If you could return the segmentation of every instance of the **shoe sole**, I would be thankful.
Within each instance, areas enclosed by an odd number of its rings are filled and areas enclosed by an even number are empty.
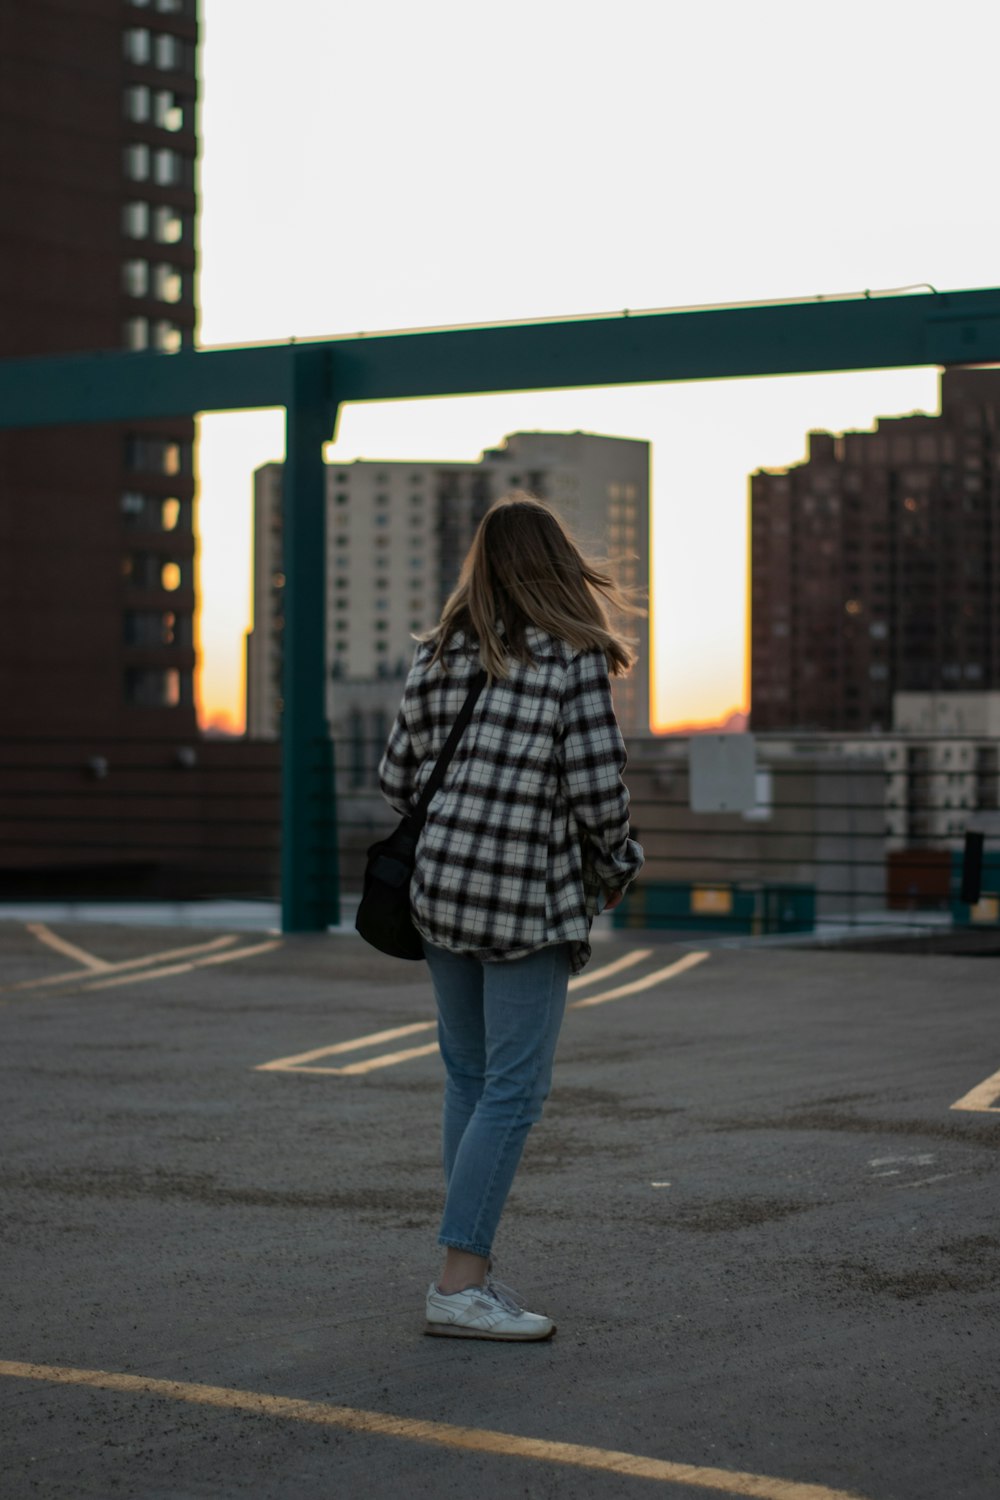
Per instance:
[[[432,1323],[425,1323],[424,1333],[431,1336],[466,1338],[494,1341],[521,1342],[535,1342],[549,1340],[557,1332],[555,1324],[547,1332],[536,1334],[506,1334],[471,1328],[455,1324]]]

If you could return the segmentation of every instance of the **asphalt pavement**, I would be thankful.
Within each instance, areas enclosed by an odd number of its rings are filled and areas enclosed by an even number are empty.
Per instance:
[[[380,958],[351,935],[284,938],[267,931],[0,921],[0,1494],[21,1497],[312,1500],[403,1495],[434,1500],[749,1495],[775,1500],[996,1500],[1000,1492],[1000,1157],[1000,962],[990,957],[657,945],[623,932],[602,940],[571,998],[546,1115],[532,1135],[496,1244],[499,1274],[559,1325],[552,1342],[525,1346],[425,1338],[422,1297],[438,1263],[440,1065],[426,968]]]

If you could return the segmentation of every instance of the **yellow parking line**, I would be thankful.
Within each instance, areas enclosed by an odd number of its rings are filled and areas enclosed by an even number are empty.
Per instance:
[[[588,971],[570,979],[568,988],[571,993],[579,988],[598,982],[637,964],[651,956],[653,949],[637,949],[629,952],[610,963],[593,971]]]
[[[243,1411],[259,1417],[296,1421],[446,1448],[535,1461],[692,1487],[755,1500],[863,1500],[854,1492],[751,1473],[661,1460],[626,1452],[403,1417],[378,1412],[248,1391],[110,1372],[0,1360],[0,1376],[146,1395],[219,1409]]]
[[[42,943],[65,956],[74,959],[86,969],[96,971],[105,970],[108,966],[106,962],[66,939],[60,937],[44,923],[26,923],[26,929]]]
[[[568,1008],[573,1009],[595,1006],[640,992],[662,982],[666,981],[706,960],[709,956],[709,952],[691,952],[672,964],[634,981],[597,995],[573,1002]]]
[[[392,1066],[414,1058],[431,1055],[439,1050],[437,1041],[427,1045],[387,1054],[382,1054],[370,1059],[360,1061],[341,1068],[318,1070],[314,1070],[339,1074],[343,1076],[357,1076],[379,1069]]]
[[[106,964],[100,972],[105,975],[124,972],[160,963],[166,960],[214,951],[231,945],[237,941],[236,935],[225,935],[209,941],[118,962]],[[83,981],[90,976],[90,971],[75,970],[67,973],[24,981],[0,988],[12,991],[19,991]]]
[[[282,946],[283,939],[275,939],[270,941],[224,953],[217,953],[190,962],[152,970],[130,973],[83,986],[85,993],[132,983],[138,983],[186,973],[199,968],[227,963],[274,950]]]
[[[325,1068],[311,1069],[301,1066],[315,1061],[320,1058],[357,1050],[367,1046],[389,1041],[436,1027],[437,1021],[426,1021],[392,1028],[301,1054],[275,1060],[258,1066],[255,1071],[284,1071],[337,1072],[342,1070]]]
[[[951,1106],[953,1110],[1000,1113],[1000,1071],[985,1080]]]
[[[434,1053],[438,1050],[438,1043],[391,1052],[343,1066],[314,1066],[318,1059],[367,1047],[436,1027],[436,1021],[426,1021],[389,1029],[297,1055],[271,1061],[256,1067],[255,1071],[286,1071],[316,1075],[359,1076]],[[674,963],[630,983],[571,1004],[568,1009],[594,1006],[645,990],[697,965],[710,955],[706,952],[686,954]],[[588,977],[590,981],[606,978],[647,958],[653,950],[646,949],[629,952]]]

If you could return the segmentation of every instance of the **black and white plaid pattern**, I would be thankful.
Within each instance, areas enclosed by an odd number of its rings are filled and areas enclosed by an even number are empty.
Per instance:
[[[614,712],[605,655],[598,650],[580,652],[534,628],[527,637],[534,664],[512,663],[510,677],[486,684],[430,810],[418,846],[411,895],[414,924],[433,945],[490,961],[516,959],[553,943],[570,942],[574,973],[583,967],[590,956],[589,931],[604,889],[624,889],[642,867],[642,849],[629,836],[627,791],[621,778],[627,757]],[[381,791],[398,813],[408,812],[415,803],[464,701],[478,658],[460,633],[449,645],[446,674],[439,663],[429,670],[432,646],[419,646],[379,771]]]

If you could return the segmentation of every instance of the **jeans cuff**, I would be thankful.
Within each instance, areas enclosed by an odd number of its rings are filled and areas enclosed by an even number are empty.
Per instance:
[[[454,1249],[488,1259],[491,1253],[491,1246],[474,1243],[457,1241],[439,1236],[438,1243],[442,1247]]]

